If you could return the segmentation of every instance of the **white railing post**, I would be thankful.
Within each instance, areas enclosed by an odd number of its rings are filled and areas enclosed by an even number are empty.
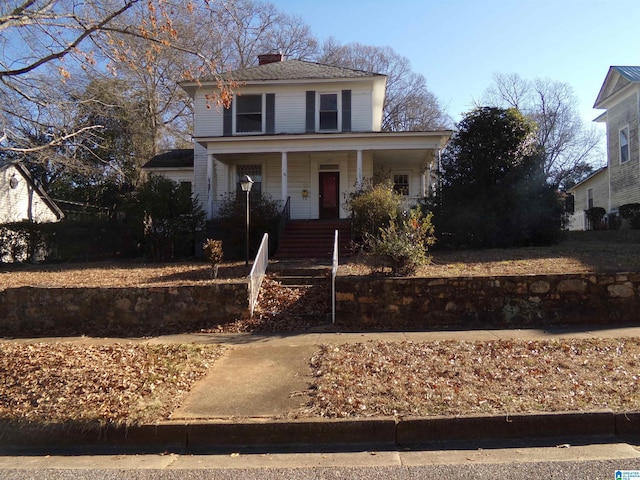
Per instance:
[[[258,293],[268,265],[268,234],[265,233],[262,240],[249,275],[249,292],[250,314],[252,318],[254,310],[257,303]]]
[[[336,316],[336,291],[335,284],[337,272],[338,264],[338,230],[335,230],[334,243],[333,253],[332,270],[332,324],[335,324]]]

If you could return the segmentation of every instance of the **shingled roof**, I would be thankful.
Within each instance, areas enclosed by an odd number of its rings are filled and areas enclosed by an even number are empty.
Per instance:
[[[298,60],[285,60],[287,61],[269,63],[264,65],[242,69],[230,72],[222,76],[223,79],[245,82],[256,81],[297,80],[331,79],[340,78],[346,79],[355,78],[379,77],[384,75],[376,73],[322,64],[313,62]],[[204,78],[200,81],[206,81]]]
[[[194,162],[194,149],[175,149],[157,155],[151,158],[142,168],[193,168]]]

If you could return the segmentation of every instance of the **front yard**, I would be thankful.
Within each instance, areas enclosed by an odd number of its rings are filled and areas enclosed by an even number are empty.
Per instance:
[[[640,271],[640,230],[569,232],[566,240],[554,246],[504,249],[431,251],[432,262],[420,270],[416,276],[438,277],[576,273],[597,272],[619,272]],[[42,265],[8,264],[0,265],[0,288],[12,288],[24,286],[51,287],[118,287],[188,285],[200,285],[212,282],[210,265],[202,262],[190,262],[159,264],[136,262],[104,262],[88,264],[58,264]],[[246,276],[247,272],[243,262],[226,262],[220,268],[218,277],[220,281]],[[357,262],[358,258],[345,258],[340,261],[339,274],[343,275],[371,273],[371,268]]]
[[[584,411],[607,408],[616,411],[640,411],[640,338],[604,340],[457,342],[406,343],[365,343],[323,347],[311,360],[310,402],[291,415],[303,417],[343,417],[389,415],[451,415],[553,411]],[[21,341],[0,343],[0,420],[132,424],[166,419],[198,378],[222,352],[218,347],[172,346],[145,346],[137,344],[30,343]],[[570,235],[568,241],[553,247],[475,251],[433,252],[433,263],[419,273],[433,277],[619,271],[640,271],[640,231],[582,232]],[[0,268],[0,288],[27,286],[52,287],[95,287],[205,284],[212,281],[209,266],[201,262],[159,265],[106,263],[87,265],[5,265]],[[265,318],[274,331],[284,322],[288,330],[309,326],[296,316],[305,310],[286,310],[300,303],[295,290],[284,294],[276,283],[268,279],[265,290],[272,296],[263,297],[263,310],[256,320],[230,325],[231,331],[264,330]],[[220,270],[220,282],[245,275],[243,264],[225,264]],[[368,268],[353,262],[341,266],[341,274],[366,272]],[[273,313],[279,310],[289,312],[279,316]]]

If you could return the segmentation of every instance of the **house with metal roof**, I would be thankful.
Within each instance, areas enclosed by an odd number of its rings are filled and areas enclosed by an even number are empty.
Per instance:
[[[209,218],[215,218],[218,206],[227,194],[239,191],[240,180],[247,174],[254,180],[253,188],[287,205],[291,220],[347,219],[348,215],[345,205],[346,196],[378,171],[389,175],[398,190],[411,202],[427,195],[434,187],[434,180],[439,154],[451,135],[451,131],[405,132],[385,132],[381,130],[386,81],[387,77],[381,74],[298,60],[284,60],[282,55],[261,55],[257,66],[230,72],[223,77],[223,81],[235,83],[230,107],[226,108],[210,104],[211,93],[219,88],[219,80],[206,78],[180,84],[194,100],[194,194],[198,196]]]
[[[640,66],[612,66],[609,70],[595,102],[594,108],[606,110],[595,120],[606,124],[607,142],[606,150],[607,154],[607,168],[606,172],[608,195],[608,205],[597,205],[606,208],[608,213],[617,213],[620,206],[631,203],[640,203],[640,145],[639,141],[640,121]]]

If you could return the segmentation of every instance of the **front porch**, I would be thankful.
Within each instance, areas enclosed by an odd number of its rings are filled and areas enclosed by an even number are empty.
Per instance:
[[[238,182],[243,175],[249,175],[255,181],[254,189],[284,203],[290,197],[290,219],[295,220],[319,220],[346,219],[350,215],[345,206],[349,194],[356,191],[365,180],[379,174],[387,175],[393,181],[397,191],[404,195],[409,206],[431,193],[435,186],[439,152],[448,137],[448,132],[411,132],[391,133],[370,132],[360,133],[313,135],[285,135],[199,139],[200,144],[206,147],[206,171],[196,172],[196,181],[206,179],[206,199],[203,203],[210,219],[216,217],[220,203],[228,194],[239,191]]]

